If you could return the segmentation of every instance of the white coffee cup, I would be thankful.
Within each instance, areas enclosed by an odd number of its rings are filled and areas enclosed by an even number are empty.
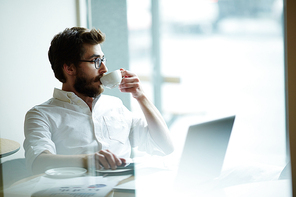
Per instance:
[[[111,89],[117,86],[121,83],[122,77],[121,72],[120,70],[116,70],[114,71],[104,75],[100,80],[104,87],[106,87],[110,89]]]

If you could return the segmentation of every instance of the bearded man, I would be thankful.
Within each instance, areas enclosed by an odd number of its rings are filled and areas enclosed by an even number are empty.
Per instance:
[[[137,100],[143,112],[145,118],[138,118],[124,106],[119,98],[102,94],[103,88],[100,79],[108,70],[106,66],[106,59],[100,45],[105,39],[105,35],[98,29],[89,29],[78,27],[73,27],[64,30],[53,38],[48,54],[51,65],[56,78],[62,83],[62,89],[54,89],[53,98],[40,105],[35,106],[26,113],[24,128],[25,137],[24,146],[27,167],[34,173],[41,173],[51,168],[62,167],[74,167],[115,169],[123,164],[131,155],[131,149],[135,147],[150,154],[165,155],[169,154],[174,150],[167,126],[161,115],[154,105],[147,99],[137,75],[121,68],[121,73],[123,78],[119,88],[121,92],[132,94],[133,98]]]

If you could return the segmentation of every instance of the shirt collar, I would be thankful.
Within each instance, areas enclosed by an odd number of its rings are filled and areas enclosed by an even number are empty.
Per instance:
[[[88,107],[86,103],[79,97],[73,92],[61,90],[57,88],[54,89],[53,97],[56,99],[73,104],[75,104],[81,106]],[[93,101],[93,106],[94,106],[100,97],[100,95],[96,96]]]

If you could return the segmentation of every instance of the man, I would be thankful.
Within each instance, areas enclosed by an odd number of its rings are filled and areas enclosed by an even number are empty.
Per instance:
[[[96,168],[114,169],[126,162],[126,159],[130,157],[132,147],[136,147],[150,154],[158,154],[163,155],[170,154],[173,150],[173,146],[169,136],[168,129],[162,117],[156,108],[147,98],[141,87],[139,79],[133,72],[121,69],[123,78],[119,87],[120,91],[130,93],[138,102],[143,112],[145,120],[133,116],[131,112],[126,109],[118,98],[106,95],[102,95],[103,89],[100,79],[107,71],[106,59],[100,45],[105,39],[105,35],[99,30],[74,27],[58,34],[53,38],[48,54],[52,68],[57,79],[62,82],[62,90],[54,89],[53,98],[42,104],[34,107],[26,114],[24,129],[25,135],[24,147],[27,165],[34,173],[40,173],[50,168],[59,167],[82,167],[87,168],[95,165]]]

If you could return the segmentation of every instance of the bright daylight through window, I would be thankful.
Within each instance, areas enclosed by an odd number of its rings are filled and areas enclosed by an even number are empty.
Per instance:
[[[155,98],[155,86],[153,86],[155,70],[155,45],[153,45],[153,36],[157,36],[153,31],[153,17],[158,16],[159,28],[159,56],[158,61],[163,82],[159,86],[161,95],[157,95],[161,100],[159,107],[166,118],[177,146],[175,155],[179,156],[182,149],[187,129],[189,125],[211,119],[232,115],[237,115],[228,149],[225,162],[225,167],[230,167],[238,163],[255,162],[283,166],[286,162],[285,96],[284,83],[283,14],[283,0],[180,0],[164,0],[158,1],[158,9],[152,5],[150,0],[128,0],[128,22],[129,34],[130,68],[140,76],[145,85],[145,89],[152,99]]]

